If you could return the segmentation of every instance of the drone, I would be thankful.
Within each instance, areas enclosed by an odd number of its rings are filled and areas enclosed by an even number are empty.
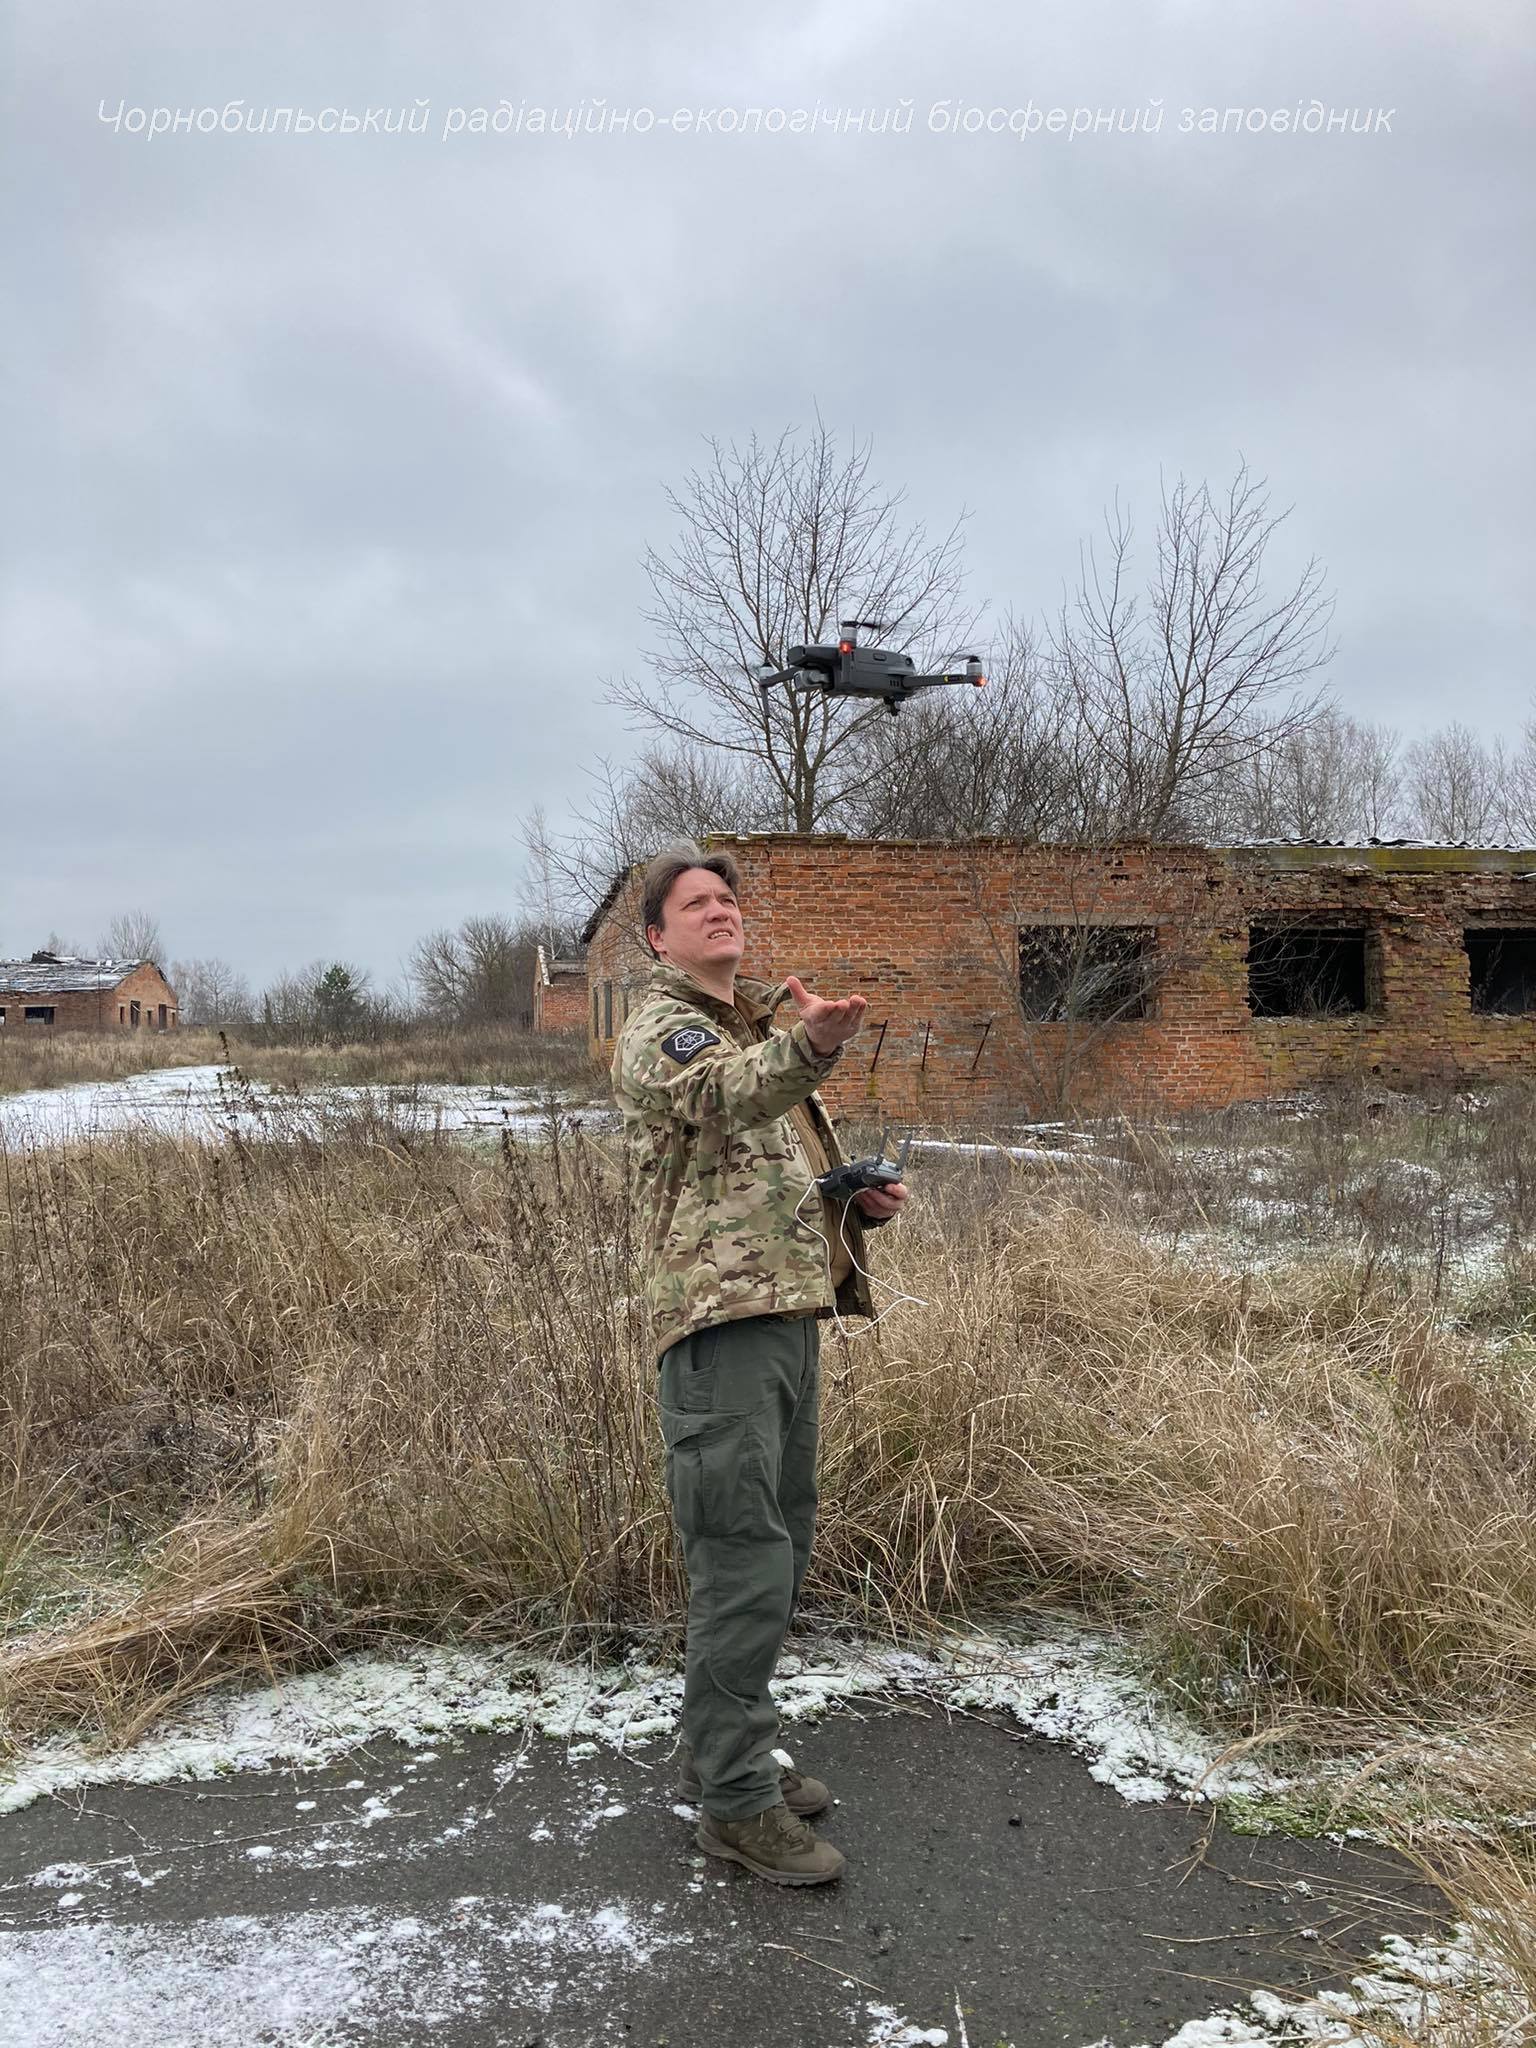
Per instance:
[[[829,697],[845,695],[880,699],[891,716],[897,715],[904,700],[919,690],[944,685],[970,684],[981,688],[987,682],[979,655],[969,655],[961,672],[919,674],[910,655],[859,644],[859,631],[883,632],[882,622],[866,620],[841,621],[836,645],[790,646],[785,667],[758,677],[764,695],[778,683],[789,689],[820,689]]]

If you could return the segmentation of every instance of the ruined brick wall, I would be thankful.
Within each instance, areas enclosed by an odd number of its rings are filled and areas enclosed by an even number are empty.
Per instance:
[[[585,1021],[592,1056],[607,1063],[612,1059],[616,1037],[656,963],[640,935],[640,872],[637,868],[626,880],[588,943]]]
[[[1022,1114],[1051,1113],[1069,1098],[1078,1107],[1108,1104],[1130,1108],[1223,1091],[1232,1077],[1221,1069],[1230,1052],[1202,1025],[1211,1000],[1207,932],[1220,869],[1205,849],[1098,848],[1084,851],[983,844],[965,847],[765,840],[736,843],[747,913],[747,971],[778,975],[794,970],[815,990],[868,995],[868,1022],[826,1091],[841,1112],[968,1128]],[[1109,1025],[1025,1022],[1017,996],[1019,927],[1073,929],[1096,924],[1141,926],[1155,932],[1165,961],[1153,1018]]]
[[[5,1028],[102,1031],[178,1029],[177,997],[158,969],[147,963],[135,969],[115,988],[97,992],[0,994],[0,1005],[6,1012]],[[49,1007],[53,1010],[52,1024],[25,1021],[25,1009]]]
[[[1371,1010],[1321,1021],[1248,1019],[1250,1055],[1242,1093],[1255,1096],[1333,1078],[1373,1077],[1408,1086],[1490,1082],[1536,1071],[1536,1014],[1494,1015],[1473,1010],[1465,933],[1472,930],[1536,929],[1536,854],[1433,848],[1312,849],[1279,847],[1241,850],[1229,856],[1239,877],[1240,900],[1259,914],[1332,915],[1367,929],[1380,981]]]
[[[580,1035],[588,1026],[586,978],[581,973],[556,972],[547,984],[536,968],[534,976],[532,1015],[532,1030],[537,1035]]]
[[[1478,1015],[1471,1007],[1465,932],[1470,925],[1536,928],[1536,855],[1427,849],[1206,848],[1135,845],[1081,850],[990,842],[966,847],[766,836],[724,840],[741,865],[747,973],[772,980],[794,971],[816,992],[866,994],[869,1020],[825,1092],[844,1114],[972,1129],[1071,1108],[1138,1112],[1214,1106],[1328,1080],[1379,1078],[1407,1086],[1536,1073],[1536,1015]],[[1149,933],[1149,1014],[1117,1022],[1043,1023],[1024,1016],[1019,997],[1019,933],[1102,927]],[[1255,1017],[1249,1003],[1248,943],[1253,921],[1319,920],[1366,930],[1370,939],[1372,1006],[1356,1015]],[[587,1026],[594,1053],[604,1059],[650,964],[637,936],[637,889],[632,877],[591,937]]]

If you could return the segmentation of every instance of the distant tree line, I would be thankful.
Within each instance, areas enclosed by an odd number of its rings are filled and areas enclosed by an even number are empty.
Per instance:
[[[487,1028],[530,1031],[538,946],[557,957],[580,956],[579,935],[568,926],[549,926],[530,918],[488,913],[466,917],[457,927],[432,931],[414,945],[405,984],[391,991],[375,987],[369,971],[351,962],[318,960],[279,976],[258,991],[224,959],[204,957],[172,961],[168,974],[177,990],[183,1026],[227,1030],[250,1042],[292,1045],[390,1040],[427,1030]]]
[[[113,917],[93,949],[51,931],[33,951],[69,958],[155,962],[177,992],[179,1021],[184,1028],[225,1030],[247,1042],[293,1045],[391,1040],[426,1031],[489,1028],[525,1033],[531,1029],[538,948],[557,961],[582,957],[579,928],[552,915],[549,901],[518,915],[489,913],[467,916],[456,927],[433,930],[414,944],[403,981],[396,988],[379,988],[367,969],[351,961],[320,958],[258,986],[224,957],[169,957],[159,920],[143,909]]]

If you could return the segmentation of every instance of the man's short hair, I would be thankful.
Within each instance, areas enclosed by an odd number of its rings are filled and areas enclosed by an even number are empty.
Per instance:
[[[693,868],[702,868],[724,880],[734,895],[739,893],[739,868],[731,855],[723,851],[705,853],[694,841],[673,842],[656,854],[645,868],[642,891],[642,936],[653,956],[658,958],[648,936],[651,926],[664,926],[664,905],[673,885],[681,874]]]

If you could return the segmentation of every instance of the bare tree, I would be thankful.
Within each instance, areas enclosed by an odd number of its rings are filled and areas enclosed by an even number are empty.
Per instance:
[[[552,894],[570,943],[616,873],[648,857],[669,840],[766,829],[774,817],[773,798],[762,775],[752,776],[751,764],[683,742],[648,746],[634,761],[619,768],[606,759],[596,764],[589,798],[575,806],[573,828],[565,835],[553,835],[540,809],[531,813],[522,825],[534,890]]]
[[[414,947],[410,965],[412,980],[426,1009],[444,1021],[462,1025],[500,1022],[525,1030],[532,1027],[532,975],[540,936],[538,925],[530,920],[516,922],[502,915],[493,913],[465,917],[457,928],[430,933]]]
[[[1351,729],[1347,750],[1356,787],[1358,816],[1365,837],[1378,838],[1405,835],[1407,827],[1404,775],[1401,760],[1401,735],[1393,728],[1371,723],[1360,725],[1347,721]]]
[[[1165,837],[1197,829],[1227,778],[1313,719],[1319,707],[1312,680],[1333,656],[1326,632],[1332,610],[1318,563],[1309,560],[1293,583],[1271,596],[1264,581],[1266,551],[1286,514],[1271,514],[1265,484],[1243,465],[1222,497],[1180,481],[1162,496],[1154,569],[1142,597],[1133,589],[1133,525],[1118,505],[1106,513],[1107,561],[1086,548],[1078,591],[1062,610],[1051,642],[1054,661],[1078,708],[1087,761],[1098,771],[1085,794],[1110,803],[1110,814],[1088,821],[1093,835],[1107,838],[1130,832]]]
[[[1407,754],[1407,781],[1421,835],[1433,839],[1476,842],[1508,831],[1514,778],[1503,741],[1485,742],[1476,732],[1456,720],[1413,743]]]
[[[248,1026],[254,1014],[254,1004],[247,980],[227,962],[215,956],[172,962],[168,976],[177,994],[179,1020],[183,1027],[214,1029]]]
[[[373,1041],[398,1035],[404,1023],[394,1004],[371,993],[369,971],[352,963],[319,959],[297,971],[281,974],[263,990],[250,1029],[251,1035],[269,1044],[296,1045]]]
[[[872,771],[841,821],[856,835],[962,840],[991,834],[1029,841],[1077,835],[1080,790],[1075,710],[1050,670],[1039,658],[1036,642],[1027,628],[1010,619],[988,659],[988,686],[983,690],[938,691],[916,700],[897,720],[879,719],[868,728],[863,746]]]
[[[547,958],[557,958],[556,926],[562,922],[559,909],[560,891],[557,859],[546,813],[542,804],[535,806],[523,823],[522,836],[528,859],[520,891],[524,903],[538,924]]]
[[[316,1042],[321,1035],[315,995],[329,963],[318,960],[295,972],[283,972],[268,984],[260,996],[255,1027],[257,1034],[268,1043],[298,1045]]]
[[[1528,845],[1536,843],[1536,714],[1524,726],[1520,750],[1511,758],[1509,778],[1508,806],[1510,831]]]
[[[827,640],[843,618],[879,619],[885,644],[912,653],[923,663],[954,660],[969,650],[978,613],[964,601],[960,520],[935,542],[902,515],[903,494],[888,491],[873,478],[868,441],[844,452],[820,420],[803,438],[790,429],[768,444],[753,437],[744,448],[711,442],[711,462],[667,495],[682,531],[669,553],[649,549],[644,561],[655,602],[645,615],[657,638],[648,681],[625,678],[610,688],[609,701],[631,713],[633,723],[686,745],[736,756],[748,785],[767,784],[776,828],[810,833],[836,820],[873,772],[859,742],[882,708],[855,711],[816,692],[762,691],[759,674],[784,666],[790,645]]]
[[[159,922],[153,914],[143,909],[134,909],[118,913],[111,919],[99,943],[99,957],[112,960],[142,960],[158,963],[164,959],[166,950]]]
[[[1218,803],[1222,827],[1235,836],[1292,837],[1341,843],[1389,835],[1405,825],[1399,735],[1392,729],[1347,718],[1333,705],[1327,705],[1310,723],[1295,727],[1271,747],[1253,756],[1240,779],[1234,779]]]

